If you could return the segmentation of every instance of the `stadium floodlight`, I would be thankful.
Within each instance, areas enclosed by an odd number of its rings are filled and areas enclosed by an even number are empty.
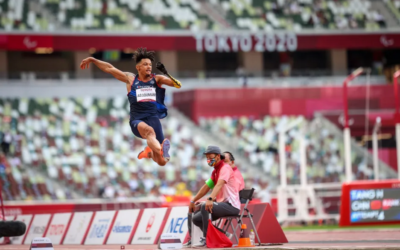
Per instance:
[[[398,78],[400,75],[400,69],[393,74],[393,81],[395,100],[395,112],[396,132],[396,145],[397,159],[398,179],[400,179],[400,133],[400,123],[399,104],[398,84]]]
[[[379,180],[379,176],[378,151],[378,132],[380,128],[381,124],[381,118],[377,116],[376,121],[373,130],[372,138],[373,148],[373,160],[374,178],[375,180]]]
[[[348,97],[347,88],[349,83],[355,78],[363,73],[364,69],[360,67],[354,71],[344,80],[343,84],[343,88],[344,118],[344,141],[345,165],[346,181],[351,183],[352,179],[351,155],[351,138],[349,126],[348,109]]]

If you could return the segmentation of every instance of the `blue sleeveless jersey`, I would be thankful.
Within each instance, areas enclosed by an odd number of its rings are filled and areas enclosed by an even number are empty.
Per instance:
[[[154,116],[160,119],[167,117],[167,108],[164,103],[165,95],[165,89],[158,86],[155,77],[154,73],[152,79],[146,82],[139,80],[138,75],[136,75],[131,85],[131,91],[127,94],[130,105],[130,120],[140,120],[145,118]]]

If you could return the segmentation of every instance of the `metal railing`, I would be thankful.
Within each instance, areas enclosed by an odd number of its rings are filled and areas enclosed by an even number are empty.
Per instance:
[[[284,76],[277,70],[275,71],[271,71],[251,72],[246,74],[246,77],[239,75],[234,71],[187,71],[171,72],[171,74],[181,79],[194,79],[207,81],[211,81],[215,79],[224,80],[229,80],[231,85],[242,85],[245,81],[249,85],[274,85],[275,81],[277,86],[292,85],[306,86],[309,85],[332,85],[341,84],[347,72],[345,72],[341,75],[332,75],[329,70],[292,70],[290,76]],[[88,74],[82,74],[79,72],[7,72],[9,73],[0,72],[0,83],[17,81],[26,82],[32,82],[44,80],[57,80],[61,81],[113,79],[112,75],[99,71],[93,71]],[[387,79],[382,75],[373,75],[371,78],[371,84],[385,84]],[[352,82],[352,84],[356,84],[365,83],[365,77],[361,77]]]

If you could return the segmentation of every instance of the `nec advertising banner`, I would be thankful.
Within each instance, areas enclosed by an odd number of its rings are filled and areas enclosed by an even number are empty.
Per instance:
[[[187,234],[188,230],[187,221],[188,207],[186,206],[184,207],[173,207],[170,213],[169,217],[163,230],[163,233],[171,233],[179,235],[181,242],[183,242]]]
[[[139,215],[140,209],[135,209],[131,210],[119,210],[111,232],[109,237],[107,241],[107,244],[128,244],[131,237],[133,233],[134,225],[135,225]]]
[[[113,220],[116,211],[100,211],[96,213],[92,223],[88,234],[85,240],[85,245],[92,244],[100,245],[104,243],[106,237]]]
[[[156,238],[159,231],[167,210],[167,208],[151,208],[149,209],[145,209],[141,218],[139,225],[132,241],[132,244],[154,244]]]
[[[78,213],[74,213],[73,218],[64,241],[63,244],[81,244],[84,236],[88,227],[90,222],[93,215],[93,212],[76,212]]]
[[[22,244],[22,242],[24,238],[25,234],[28,232],[30,223],[32,219],[33,215],[18,215],[15,220],[18,221],[24,222],[26,225],[26,232],[24,235],[17,237],[11,237],[10,239],[12,242],[12,244]]]
[[[27,234],[27,236],[24,242],[24,244],[31,244],[32,240],[37,237],[43,237],[44,234],[51,216],[50,214],[39,214],[34,216],[32,223],[29,230]]]
[[[49,238],[53,244],[61,244],[61,240],[67,229],[68,223],[70,220],[72,214],[70,213],[59,213],[54,215],[52,219],[47,232],[46,233],[45,237]]]

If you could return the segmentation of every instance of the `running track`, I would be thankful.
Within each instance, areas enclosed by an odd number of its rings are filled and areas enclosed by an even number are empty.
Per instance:
[[[289,242],[288,244],[273,246],[266,246],[256,247],[259,249],[277,249],[281,250],[288,249],[300,249],[304,250],[309,249],[339,249],[343,250],[352,249],[366,249],[370,250],[375,249],[383,250],[388,249],[400,249],[400,229],[382,229],[380,230],[363,230],[351,231],[347,230],[323,231],[317,231],[285,232]],[[121,249],[120,245],[100,245],[102,246],[88,245],[84,246],[80,245],[56,245],[54,250],[119,250]],[[129,250],[150,249],[157,249],[157,245],[125,245],[125,249]],[[5,246],[0,246],[0,250],[29,250],[29,245],[7,245]],[[234,248],[237,249],[246,249],[244,248]]]

